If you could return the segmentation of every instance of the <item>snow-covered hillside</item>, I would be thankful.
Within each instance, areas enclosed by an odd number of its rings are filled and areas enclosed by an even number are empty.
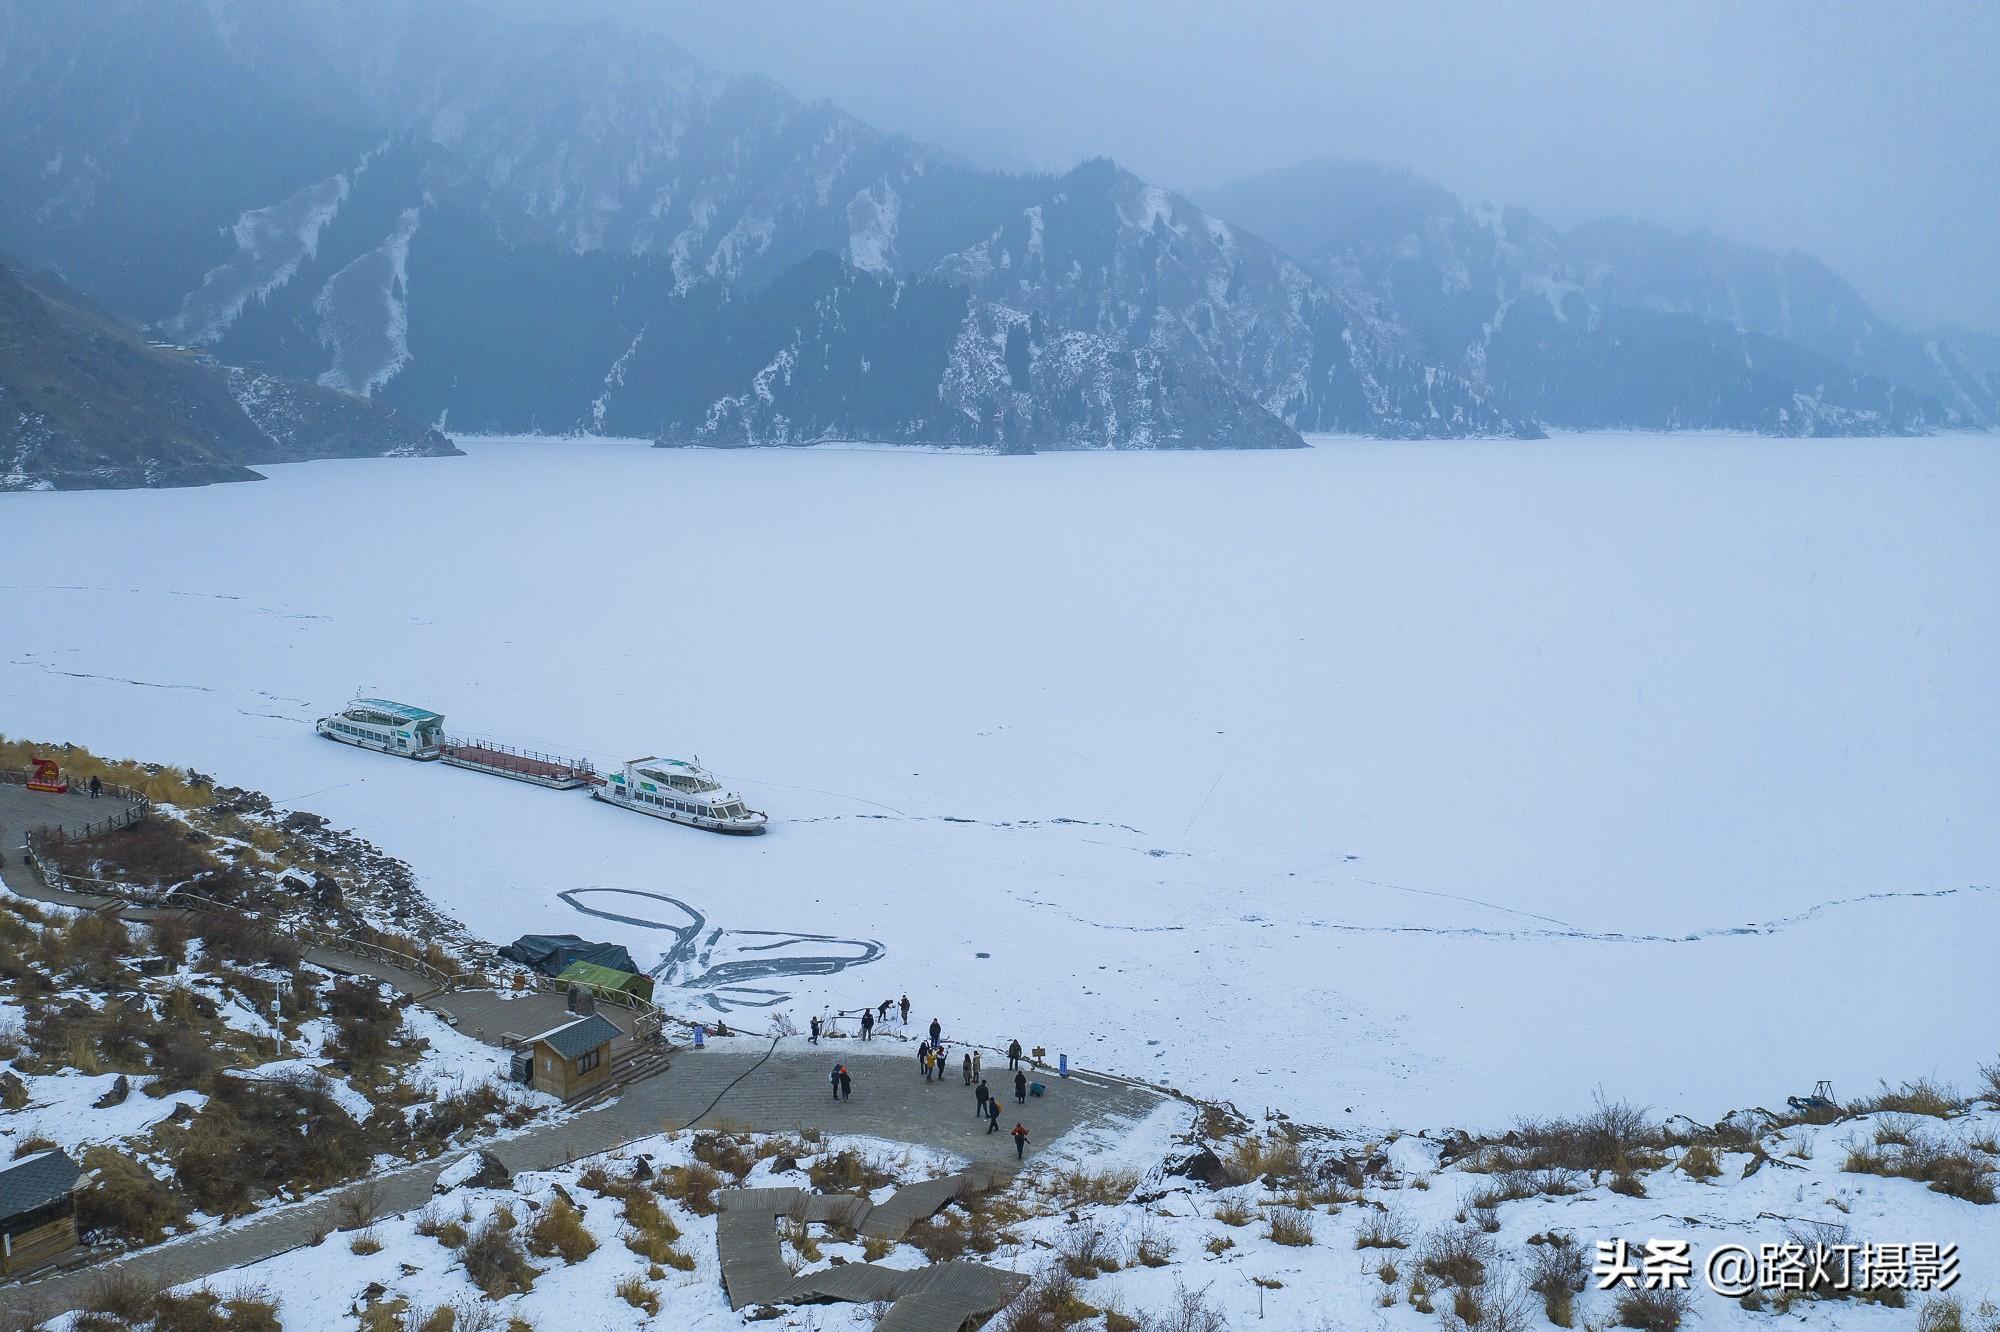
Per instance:
[[[563,930],[614,938],[650,962],[699,916],[713,947],[666,977],[666,1002],[747,1022],[904,993],[955,1028],[1337,1125],[1491,1124],[1584,1106],[1595,1089],[1704,1119],[1830,1078],[1847,1088],[1931,1072],[1964,1083],[2000,1028],[1991,941],[2000,935],[2000,702],[1990,672],[2000,653],[2000,460],[1985,439],[1828,442],[1595,436],[1422,448],[1333,440],[1309,451],[1019,459],[842,451],[663,451],[609,444],[469,441],[472,458],[283,466],[258,487],[8,498],[0,729],[197,766],[347,824],[414,866],[427,893],[487,938]],[[614,761],[645,753],[696,755],[774,815],[767,837],[731,841],[639,818],[581,798],[326,744],[309,725],[359,688],[439,708],[452,728]],[[741,956],[781,963],[763,978],[721,968]],[[1800,1021],[1804,1001],[1842,1018]]]

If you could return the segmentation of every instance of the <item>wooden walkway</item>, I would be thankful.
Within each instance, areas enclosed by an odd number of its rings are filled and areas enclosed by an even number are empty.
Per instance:
[[[753,1304],[795,1304],[831,1300],[859,1303],[894,1302],[888,1315],[876,1326],[896,1332],[956,1332],[967,1319],[1002,1309],[1029,1283],[1027,1276],[971,1262],[954,1261],[916,1269],[891,1268],[872,1263],[845,1264],[794,1275],[784,1260],[776,1229],[778,1217],[850,1226],[869,1236],[894,1240],[956,1198],[987,1189],[1006,1178],[1006,1171],[977,1169],[905,1187],[876,1207],[857,1195],[809,1193],[795,1187],[734,1190],[718,1194],[717,1244],[725,1291],[733,1310]]]

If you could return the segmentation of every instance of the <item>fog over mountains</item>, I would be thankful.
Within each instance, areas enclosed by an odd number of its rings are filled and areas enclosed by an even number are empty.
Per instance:
[[[990,172],[793,96],[766,79],[717,77],[665,38],[617,26],[514,25],[451,5],[379,0],[326,8],[211,0],[85,0],[60,6],[0,3],[0,111],[14,130],[0,146],[0,246],[20,267],[49,269],[105,305],[224,363],[317,383],[453,429],[604,433],[717,445],[848,439],[1032,449],[1297,446],[1301,430],[1413,438],[1535,434],[1556,427],[1730,428],[1796,435],[1905,433],[2000,425],[2000,359],[1990,341],[1917,336],[1882,319],[1837,275],[1812,261],[1619,221],[1558,231],[1519,211],[1479,212],[1413,176],[1316,162],[1188,199],[1098,159],[1058,176]]]

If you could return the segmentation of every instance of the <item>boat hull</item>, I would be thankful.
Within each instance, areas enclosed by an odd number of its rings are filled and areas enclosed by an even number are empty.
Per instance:
[[[710,832],[740,836],[759,835],[765,832],[767,821],[761,814],[754,820],[723,820],[666,808],[641,805],[607,795],[603,786],[591,790],[592,798],[617,808]]]

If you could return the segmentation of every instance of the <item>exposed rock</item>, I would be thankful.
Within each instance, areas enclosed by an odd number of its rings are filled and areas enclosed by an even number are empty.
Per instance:
[[[1223,1187],[1226,1183],[1226,1168],[1220,1158],[1209,1148],[1204,1146],[1185,1158],[1166,1167],[1166,1173],[1186,1177],[1211,1189]]]
[[[126,1074],[121,1073],[117,1077],[112,1086],[99,1098],[94,1103],[94,1108],[103,1109],[122,1104],[130,1094],[130,1081]]]

